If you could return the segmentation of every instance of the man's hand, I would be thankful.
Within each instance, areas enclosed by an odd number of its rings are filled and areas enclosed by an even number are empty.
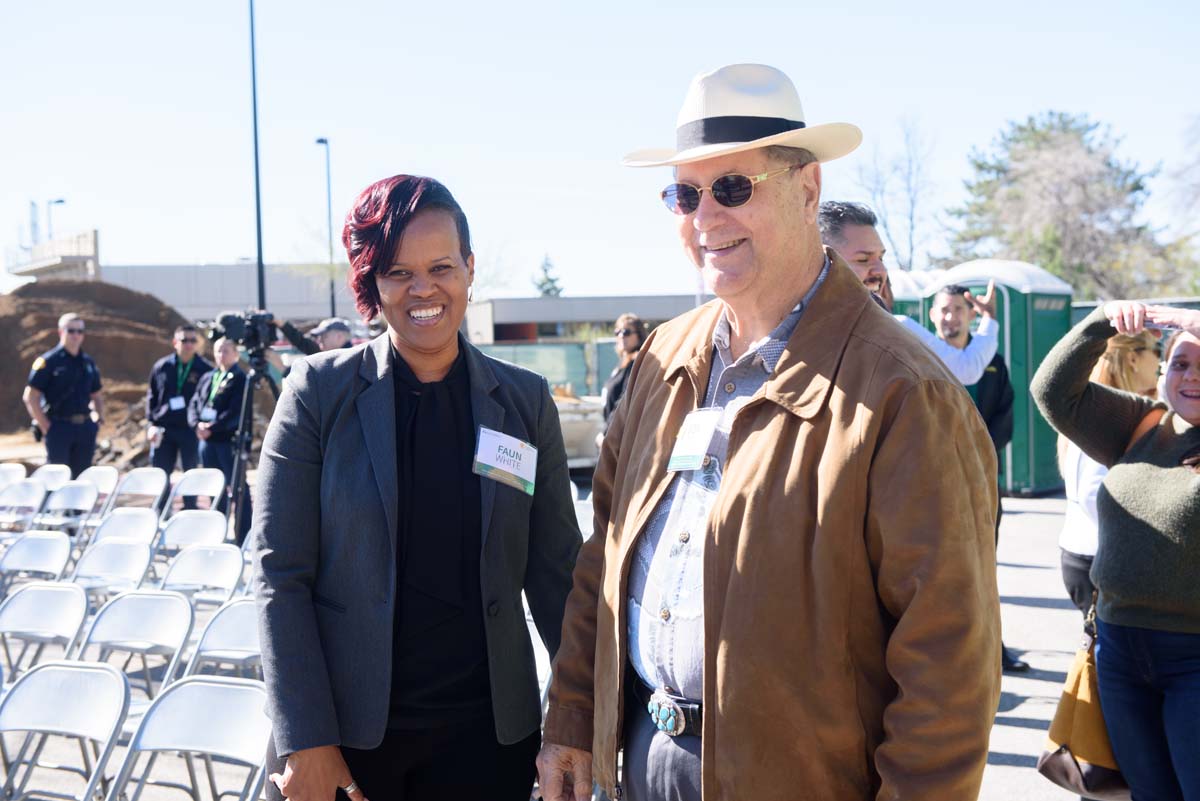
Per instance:
[[[553,744],[544,744],[537,757],[538,784],[544,801],[588,801],[592,794],[592,754],[584,750]]]
[[[1185,331],[1194,336],[1200,337],[1200,311],[1161,305],[1149,305],[1145,307],[1146,320],[1148,324],[1180,329]]]
[[[992,279],[988,284],[984,296],[980,297],[976,297],[969,291],[965,292],[964,296],[969,305],[983,318],[995,318],[995,283]]]
[[[197,437],[202,440],[207,440],[211,434],[211,424],[206,422],[197,423],[196,432]]]
[[[283,774],[271,774],[269,778],[289,801],[333,801],[338,787],[348,787],[353,780],[339,747],[330,745],[301,750],[288,756]],[[349,794],[350,801],[368,801],[360,788]]]

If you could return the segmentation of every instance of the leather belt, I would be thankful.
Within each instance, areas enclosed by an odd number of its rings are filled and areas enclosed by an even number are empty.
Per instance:
[[[634,695],[646,709],[657,729],[673,737],[685,734],[700,737],[702,732],[702,705],[668,693],[664,690],[652,690],[639,680],[634,680]]]

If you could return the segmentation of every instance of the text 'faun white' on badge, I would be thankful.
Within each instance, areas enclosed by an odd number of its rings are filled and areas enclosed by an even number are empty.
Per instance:
[[[512,487],[532,496],[535,489],[537,448],[526,442],[502,433],[480,426],[472,472]]]
[[[723,413],[722,408],[702,408],[690,412],[685,419],[678,435],[667,467],[668,471],[687,471],[699,469]]]

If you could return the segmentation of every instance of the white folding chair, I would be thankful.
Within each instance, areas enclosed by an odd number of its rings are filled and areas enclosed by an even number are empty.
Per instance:
[[[523,593],[522,595],[524,610],[528,633],[532,644],[535,660],[535,666],[539,687],[542,716],[544,720],[548,705],[548,694],[551,676],[551,659],[543,643]]]
[[[85,590],[90,598],[95,598],[97,607],[111,594],[137,589],[143,580],[149,567],[151,556],[150,544],[119,538],[108,538],[91,544],[80,556],[70,580]]]
[[[33,517],[30,527],[44,530],[56,529],[72,534],[79,530],[82,523],[94,510],[99,493],[98,489],[92,482],[76,480],[67,482],[52,492],[43,504],[42,511]]]
[[[215,510],[225,490],[225,476],[221,470],[214,468],[194,468],[184,472],[180,479],[172,489],[168,498],[162,509],[161,519],[163,524],[175,514],[174,508],[176,501],[188,498],[208,498],[209,508]]]
[[[98,611],[76,654],[78,660],[107,662],[113,653],[129,654],[126,665],[135,657],[140,658],[147,700],[155,697],[155,684],[147,657],[161,657],[166,665],[158,684],[160,688],[169,684],[176,676],[184,647],[190,635],[194,621],[192,609],[187,599],[178,593],[155,590],[137,590],[120,594],[109,601]]]
[[[578,500],[574,502],[574,510],[579,527],[584,540],[588,539],[592,536],[594,527],[594,511],[593,506],[590,500],[586,500],[580,501]]]
[[[69,654],[77,641],[87,612],[87,597],[80,587],[65,582],[31,582],[16,589],[0,605],[0,640],[7,665],[6,676],[10,682],[22,671],[37,664],[46,645],[62,645],[64,654]],[[9,645],[10,639],[22,642],[21,652],[14,661]],[[36,647],[27,665],[24,660],[29,648]]]
[[[21,532],[25,530],[34,516],[39,512],[46,497],[46,490],[40,479],[26,478],[11,484],[0,492],[0,531],[9,532],[10,536],[4,537],[0,536],[0,541],[16,539],[10,532]]]
[[[113,493],[114,497],[110,509],[126,506],[143,506],[152,508],[157,512],[169,481],[166,471],[156,467],[144,467],[131,470],[121,479]]]
[[[163,528],[159,543],[157,556],[168,557],[191,545],[219,545],[226,541],[228,522],[224,515],[214,509],[208,510],[185,510],[178,512],[169,519]]]
[[[218,669],[225,665],[231,665],[240,676],[250,672],[252,679],[261,665],[261,655],[256,602],[250,598],[238,598],[223,605],[213,616],[204,630],[185,670],[184,676],[197,674],[207,665]]]
[[[18,463],[0,463],[0,491],[9,485],[26,478],[27,473],[24,464]]]
[[[158,532],[158,517],[153,509],[137,507],[120,507],[112,510],[99,524],[90,542],[95,543],[108,539],[117,538],[142,542],[150,546],[154,546]]]
[[[169,685],[150,706],[130,742],[125,758],[109,790],[106,801],[117,801],[124,797],[137,799],[146,784],[171,787],[190,793],[194,799],[200,797],[192,754],[200,754],[205,760],[212,799],[232,794],[242,801],[259,798],[264,780],[263,760],[272,726],[265,713],[266,693],[261,682],[243,679],[209,676],[189,676]],[[191,786],[161,781],[150,781],[150,775],[155,761],[162,752],[184,752]],[[240,791],[219,791],[211,763],[212,756],[248,769],[248,775]],[[142,754],[148,754],[147,762],[133,792],[126,791]]]
[[[233,544],[224,543],[216,545],[192,545],[185,548],[171,561],[161,584],[161,589],[179,592],[191,598],[194,605],[206,604],[219,606],[230,600],[239,586],[243,568],[243,560],[241,550]]]
[[[78,476],[77,480],[89,482],[96,486],[99,493],[97,508],[92,511],[99,515],[107,513],[110,502],[114,499],[114,492],[120,477],[116,467],[109,465],[94,465],[87,468]]]
[[[29,531],[19,537],[0,557],[0,597],[7,594],[18,577],[34,577],[55,581],[63,577],[71,552],[71,544],[67,535],[60,531]]]
[[[30,477],[41,481],[47,490],[53,492],[71,480],[71,468],[64,464],[44,464],[36,469]]]
[[[109,665],[58,661],[41,664],[21,676],[0,703],[0,733],[23,732],[25,736],[15,760],[5,759],[6,775],[2,796],[7,799],[32,797],[92,800],[97,798],[129,705],[129,689],[124,676]],[[63,793],[59,782],[54,788],[30,789],[29,784],[35,768],[71,771],[80,775],[88,782],[80,797]],[[50,736],[71,738],[79,742],[83,760],[83,767],[43,764],[38,761]]]

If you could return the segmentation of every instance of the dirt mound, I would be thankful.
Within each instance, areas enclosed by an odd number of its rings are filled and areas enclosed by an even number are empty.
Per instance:
[[[34,360],[58,343],[57,320],[63,313],[76,312],[88,326],[84,349],[95,360],[101,373],[107,416],[99,439],[124,446],[109,459],[103,452],[115,449],[98,448],[97,461],[128,461],[123,457],[132,456],[144,422],[143,402],[147,378],[153,362],[170,351],[173,329],[187,320],[175,310],[151,295],[100,282],[41,281],[20,287],[7,295],[0,295],[0,352],[7,355],[0,363],[0,432],[12,432],[28,425],[29,419],[20,398]]]

